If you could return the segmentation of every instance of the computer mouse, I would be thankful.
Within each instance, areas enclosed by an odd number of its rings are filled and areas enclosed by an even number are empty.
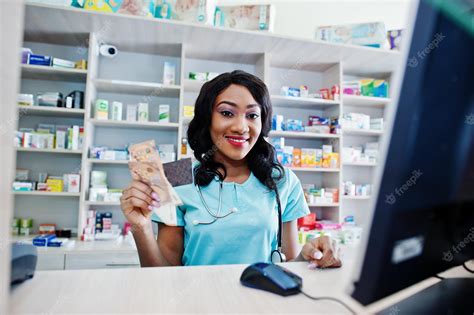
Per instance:
[[[294,295],[299,293],[302,286],[302,278],[301,278],[283,267],[273,264],[267,263],[255,263],[246,268],[241,275],[240,282],[245,286],[271,292],[284,296]]]

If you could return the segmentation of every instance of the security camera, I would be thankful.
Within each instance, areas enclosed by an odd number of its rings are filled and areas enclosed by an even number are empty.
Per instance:
[[[114,46],[113,45],[101,44],[99,50],[100,55],[104,56],[105,57],[112,58],[116,56],[118,52],[118,49]]]

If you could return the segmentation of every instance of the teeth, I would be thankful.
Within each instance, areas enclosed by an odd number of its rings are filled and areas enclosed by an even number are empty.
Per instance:
[[[231,138],[226,138],[232,141],[242,143],[248,141],[246,140],[245,140],[241,139],[243,140]]]

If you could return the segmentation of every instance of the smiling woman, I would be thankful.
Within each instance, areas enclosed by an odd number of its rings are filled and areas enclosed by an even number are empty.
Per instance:
[[[177,226],[167,226],[156,214],[152,213],[150,205],[158,206],[160,201],[148,185],[134,180],[123,195],[121,205],[127,220],[134,226],[133,231],[142,266],[229,264],[284,261],[286,256],[290,260],[309,260],[314,266],[327,267],[339,267],[341,263],[331,242],[326,236],[306,242],[300,254],[298,249],[296,220],[309,213],[300,182],[292,171],[283,167],[277,160],[274,148],[265,140],[271,129],[272,106],[266,85],[257,77],[241,70],[222,74],[203,85],[195,105],[195,115],[189,126],[188,139],[197,161],[193,170],[193,184],[174,187],[184,205],[177,207]],[[150,220],[158,223],[158,239],[154,240]]]

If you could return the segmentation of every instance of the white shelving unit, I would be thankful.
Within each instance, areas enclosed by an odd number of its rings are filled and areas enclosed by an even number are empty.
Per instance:
[[[379,136],[383,134],[383,131],[378,130],[374,130],[356,129],[342,129],[343,133],[343,134],[348,135],[368,136]]]
[[[22,76],[23,79],[37,79],[42,80],[61,81],[86,82],[87,70],[57,68],[45,66],[29,65],[21,64]]]
[[[46,149],[28,148],[19,147],[14,149],[18,152],[23,152],[42,153],[62,154],[82,154],[82,151],[78,150],[58,149]]]
[[[401,56],[398,52],[300,39],[272,34],[225,29],[174,21],[168,21],[39,4],[27,4],[25,11],[25,43],[40,43],[50,50],[43,53],[68,59],[68,55],[56,55],[52,46],[59,46],[65,51],[79,51],[85,47],[87,52],[80,58],[88,60],[88,70],[68,70],[34,66],[22,66],[22,77],[27,80],[45,80],[83,85],[85,110],[68,111],[61,109],[28,108],[28,115],[84,120],[84,147],[82,151],[17,149],[22,154],[33,152],[49,153],[40,158],[45,160],[53,153],[69,154],[80,157],[77,166],[81,173],[81,191],[78,205],[74,204],[77,210],[68,212],[70,222],[74,221],[80,236],[89,209],[113,211],[114,219],[122,216],[117,202],[88,202],[90,172],[95,169],[108,171],[110,188],[125,188],[130,179],[126,162],[89,159],[89,148],[104,145],[115,148],[154,138],[159,144],[170,143],[175,145],[177,158],[181,158],[180,150],[181,138],[185,136],[188,120],[183,117],[183,105],[192,105],[204,83],[187,79],[189,71],[225,72],[240,69],[255,74],[264,80],[269,89],[275,113],[283,114],[286,118],[307,120],[308,115],[338,117],[347,110],[384,110],[390,103],[390,99],[383,99],[343,95],[339,101],[279,96],[281,85],[292,86],[309,85],[310,92],[340,84],[347,75],[387,78],[397,66]],[[126,104],[149,103],[151,120],[156,121],[156,105],[170,104],[171,123],[98,120],[93,118],[93,104],[97,98],[120,101]],[[366,139],[379,139],[383,132],[373,131],[346,130],[339,135],[293,132],[271,132],[270,137],[284,137],[288,144],[303,148],[319,148],[324,144],[332,144],[335,152],[341,152],[342,146]],[[320,187],[341,188],[345,175],[355,177],[367,168],[357,168],[341,163],[340,168],[291,168],[303,183],[314,183]],[[355,215],[358,222],[360,211],[350,206],[353,200],[341,197],[340,203],[310,205],[320,218],[341,222],[346,215]],[[176,66],[176,85],[163,85],[161,80],[163,61],[173,62]],[[108,59],[99,57],[98,47],[100,40],[117,46],[120,52],[116,58]],[[113,31],[104,31],[106,21],[113,24]],[[61,159],[70,159],[69,155]]]
[[[170,123],[148,122],[138,122],[122,121],[106,120],[90,119],[90,121],[94,126],[99,127],[114,127],[118,128],[122,127],[125,128],[144,129],[167,130],[177,130],[179,127],[179,123]]]
[[[35,196],[54,197],[80,197],[80,193],[60,192],[37,191],[36,191],[15,191],[14,194],[16,195]]]
[[[52,117],[75,117],[79,118],[83,117],[85,113],[85,109],[79,109],[59,108],[55,107],[37,106],[17,106],[19,113],[26,115],[32,115]]]
[[[271,95],[272,105],[276,107],[282,107],[280,106],[289,107],[317,107],[338,106],[340,102],[332,100],[328,100],[312,98],[294,97],[278,95]]]
[[[371,196],[352,196],[344,195],[340,197],[343,199],[348,200],[370,200]]]
[[[289,138],[314,139],[338,139],[341,137],[338,135],[334,134],[314,133],[308,132],[286,131],[271,131],[270,133],[270,137],[285,137]]]
[[[390,98],[374,97],[363,96],[351,95],[343,95],[343,100],[345,105],[348,106],[366,107],[379,108],[383,108],[388,105],[389,105],[390,101]]]
[[[95,86],[98,92],[107,92],[125,94],[148,95],[153,94],[157,96],[170,97],[175,97],[179,96],[180,86],[176,85],[165,85],[157,83],[145,82],[137,82],[120,80],[116,80],[94,79]]]

